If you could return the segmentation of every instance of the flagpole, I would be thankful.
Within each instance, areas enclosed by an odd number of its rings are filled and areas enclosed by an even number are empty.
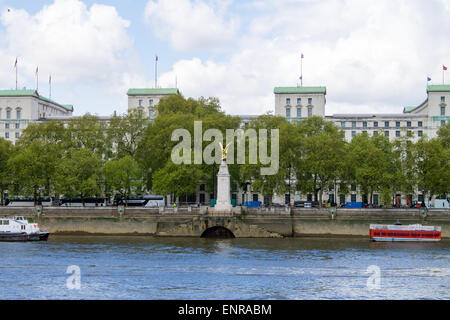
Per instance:
[[[38,78],[39,80],[38,76],[38,71],[39,73],[38,68],[37,66],[36,73],[36,91],[38,91]]]
[[[17,63],[18,65],[18,60],[16,56],[15,66],[16,72],[16,92],[18,89],[18,68]]]
[[[49,81],[49,99],[51,99],[51,76],[50,74]]]
[[[301,56],[301,80],[300,78],[301,82],[301,88],[303,85],[303,79],[302,68],[303,54]]]
[[[158,57],[156,54],[155,65],[155,88],[157,88],[157,69]]]

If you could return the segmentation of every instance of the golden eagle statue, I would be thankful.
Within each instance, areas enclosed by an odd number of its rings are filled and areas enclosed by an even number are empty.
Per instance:
[[[230,143],[224,148],[222,144],[222,143],[219,142],[220,148],[221,146],[222,154],[222,160],[225,161],[227,157],[227,154],[228,150],[232,143]]]

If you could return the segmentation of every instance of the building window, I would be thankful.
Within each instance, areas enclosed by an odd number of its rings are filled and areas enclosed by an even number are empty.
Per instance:
[[[308,98],[308,104],[311,105],[312,103],[312,98]]]
[[[286,98],[286,105],[290,105],[291,103],[291,102],[290,98]]]
[[[142,105],[142,100],[139,100],[138,104],[139,102],[138,106],[141,107]]]
[[[445,120],[441,120],[441,126],[445,126],[446,121]]]
[[[20,128],[20,124],[18,123],[16,123],[15,126],[16,129],[19,129]]]
[[[341,124],[341,128],[345,128],[345,121],[342,121]]]
[[[411,127],[411,121],[407,121],[407,127]]]
[[[445,107],[441,107],[440,111],[440,115],[443,116],[445,116]]]
[[[356,121],[352,121],[352,128],[356,128]]]
[[[352,194],[351,197],[351,202],[356,202],[356,194]]]
[[[15,138],[18,139],[19,137],[19,132],[16,132],[15,134]]]
[[[297,98],[297,105],[301,105],[301,98]]]
[[[356,133],[356,131],[352,131],[351,134],[352,137],[355,137]]]
[[[385,137],[389,137],[389,131],[385,131],[385,135],[384,133]]]
[[[422,127],[423,123],[422,125],[422,121],[418,121],[418,127]]]
[[[389,121],[385,121],[384,125],[386,128],[389,127]]]
[[[367,123],[365,120],[363,123],[363,127],[366,128],[367,128]]]
[[[290,114],[291,109],[290,108],[286,108],[286,117],[289,118],[291,117],[291,112]]]
[[[297,108],[297,118],[301,118],[301,108]]]
[[[5,132],[5,138],[8,139],[9,139],[9,132]]]
[[[6,117],[7,119],[11,119],[11,110],[6,110]]]
[[[396,127],[400,127],[400,121],[397,121],[396,123]]]
[[[308,108],[308,117],[312,117],[312,108]]]
[[[441,96],[441,103],[445,103],[445,96]]]
[[[205,191],[205,184],[200,184],[200,191]]]
[[[362,133],[365,134],[368,132],[365,130],[363,130]]]
[[[9,129],[10,128],[10,124],[9,123],[5,123],[5,129]]]
[[[374,131],[373,133],[373,137],[374,136],[378,135],[378,131]]]
[[[419,130],[418,132],[418,136],[421,137],[423,136],[423,131]]]
[[[21,110],[16,110],[16,119],[21,119]]]
[[[376,120],[374,123],[374,127],[378,127],[378,122]]]
[[[400,137],[400,131],[396,131],[396,137]]]
[[[149,102],[149,106],[153,106],[153,99],[150,99]]]

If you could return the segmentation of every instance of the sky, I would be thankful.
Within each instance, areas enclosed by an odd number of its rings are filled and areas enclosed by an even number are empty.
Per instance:
[[[110,115],[115,111],[123,114],[127,109],[127,89],[132,88],[155,88],[155,56],[158,56],[158,87],[178,87],[185,97],[217,97],[227,114],[261,114],[274,110],[274,86],[299,86],[301,54],[302,52],[303,86],[327,86],[326,114],[343,113],[401,113],[404,106],[418,105],[426,99],[427,76],[432,79],[428,84],[443,84],[443,65],[450,66],[450,0],[246,0],[4,0],[0,0],[0,89],[15,89],[14,61],[18,58],[18,80],[20,88],[36,89],[38,83],[40,95],[50,97],[49,75],[52,79],[51,98],[62,104],[74,104],[75,115],[85,114]],[[39,70],[37,83],[35,70]]]

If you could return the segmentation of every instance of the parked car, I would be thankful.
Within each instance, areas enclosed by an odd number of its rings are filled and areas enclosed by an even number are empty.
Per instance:
[[[272,207],[285,207],[285,205],[278,203],[272,203]]]

